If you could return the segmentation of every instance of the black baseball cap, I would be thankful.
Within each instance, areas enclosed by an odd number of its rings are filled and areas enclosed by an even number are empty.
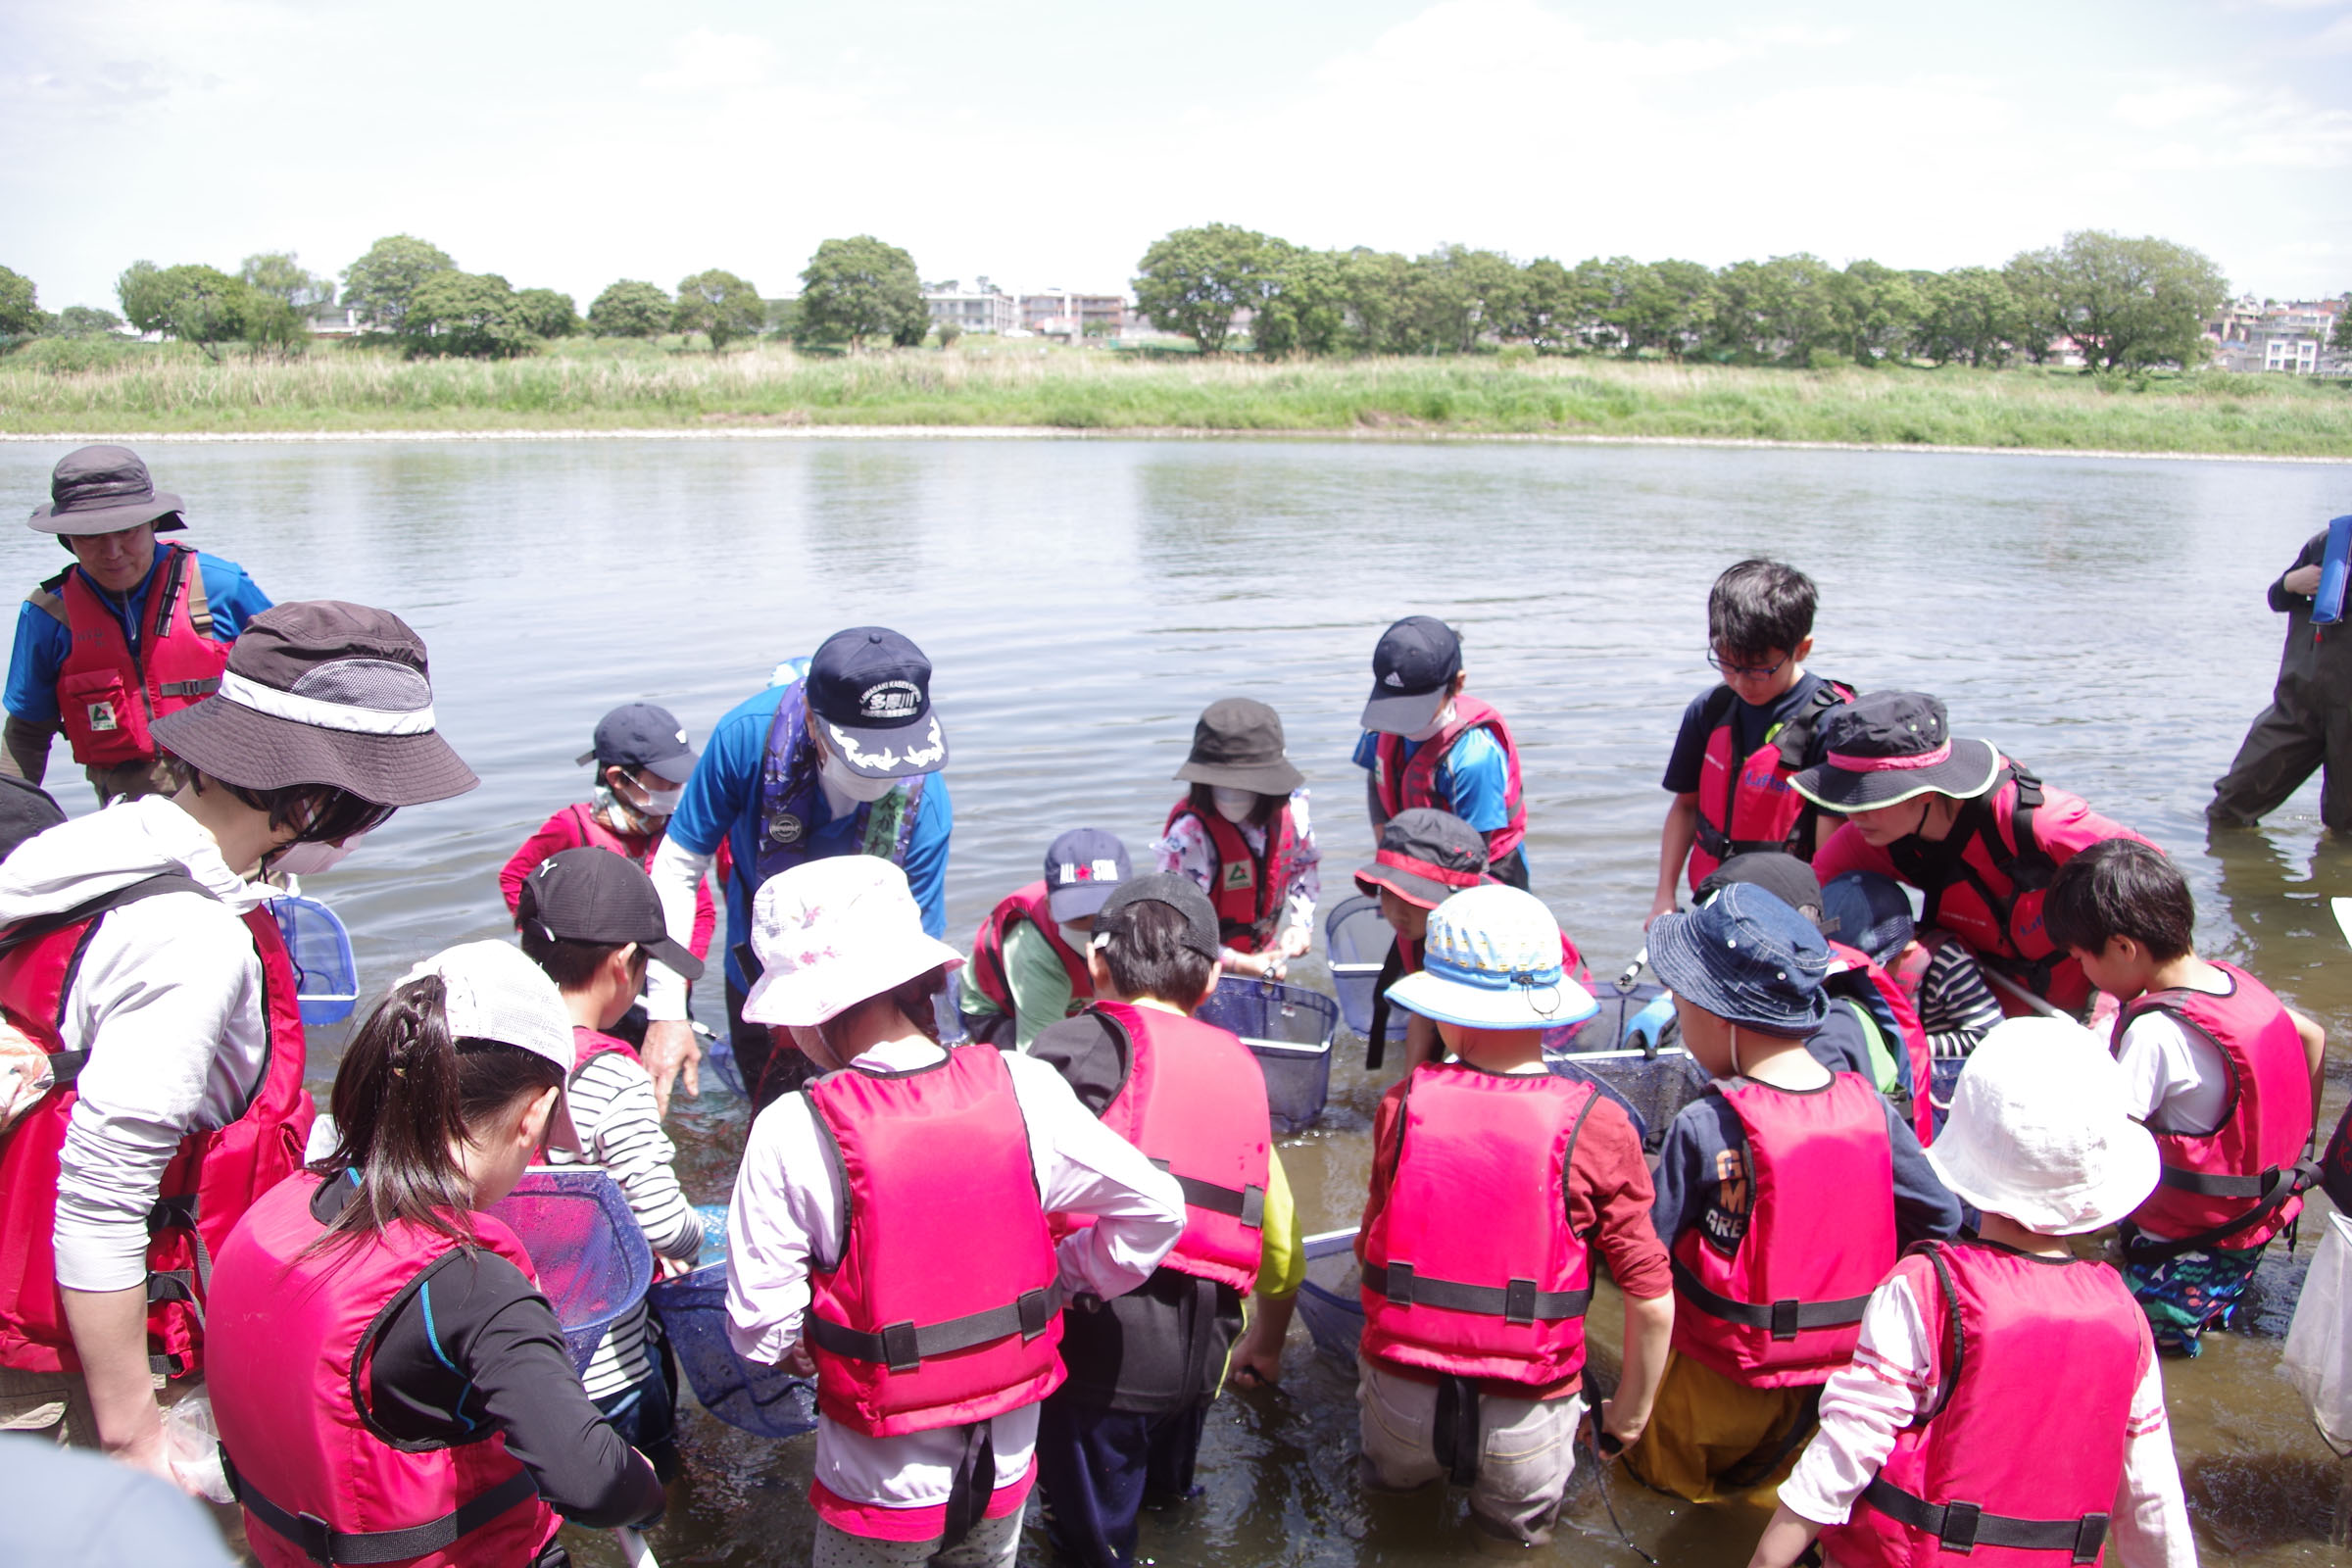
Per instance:
[[[861,778],[902,778],[938,771],[948,762],[948,746],[930,701],[931,662],[909,639],[885,627],[858,627],[833,634],[814,652],[805,683],[808,707],[821,726],[826,746]]]
[[[1059,835],[1047,852],[1044,867],[1050,912],[1056,921],[1067,922],[1097,914],[1117,889],[1132,879],[1131,858],[1121,840],[1106,831],[1081,827]]]
[[[630,858],[594,845],[564,851],[542,861],[524,879],[533,894],[537,924],[550,939],[615,945],[633,943],[689,982],[701,978],[706,965],[668,935],[660,898],[646,871]]]
[[[1385,887],[1408,903],[1431,909],[1458,891],[1488,882],[1489,848],[1483,835],[1462,818],[1435,808],[1414,808],[1399,812],[1384,826],[1375,861],[1353,872],[1358,888],[1370,895]]]
[[[1409,735],[1430,727],[1446,701],[1446,687],[1461,668],[1459,638],[1449,626],[1432,616],[1414,615],[1396,622],[1382,635],[1373,658],[1375,684],[1359,720],[1363,729]]]
[[[1213,960],[1220,955],[1220,931],[1217,916],[1205,893],[1189,877],[1179,873],[1152,872],[1133,879],[1119,886],[1099,910],[1095,931],[1100,934],[1112,930],[1117,913],[1130,905],[1154,901],[1176,909],[1185,918],[1184,945],[1193,951]]]
[[[1702,879],[1695,891],[1698,902],[1705,903],[1726,888],[1737,883],[1762,887],[1820,926],[1825,912],[1824,895],[1816,873],[1808,863],[1786,852],[1760,851],[1736,855],[1722,862]]]
[[[594,732],[592,749],[574,760],[579,765],[595,761],[604,764],[645,769],[669,782],[682,784],[690,777],[699,756],[687,742],[685,729],[668,710],[653,704],[631,703],[615,709],[599,721]]]

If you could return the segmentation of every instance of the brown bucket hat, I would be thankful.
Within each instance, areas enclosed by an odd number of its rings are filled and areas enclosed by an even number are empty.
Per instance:
[[[155,489],[145,462],[124,446],[93,445],[77,449],[60,460],[52,471],[51,502],[33,510],[28,524],[32,529],[61,535],[92,535],[116,532],[153,521],[160,531],[185,528],[181,497]]]
[[[388,612],[340,601],[281,604],[252,620],[233,645],[217,694],[155,721],[154,733],[163,747],[209,776],[248,789],[265,790],[307,784],[331,785],[377,805],[401,808],[455,797],[480,782],[436,732],[424,643],[403,620]]]
[[[1197,723],[1191,754],[1174,777],[1206,785],[1252,790],[1261,794],[1287,796],[1303,784],[1304,778],[1287,760],[1282,722],[1272,707],[1247,698],[1227,698],[1210,705]]]

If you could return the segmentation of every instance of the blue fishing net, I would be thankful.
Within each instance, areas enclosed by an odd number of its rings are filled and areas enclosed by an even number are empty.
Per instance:
[[[1350,1230],[1323,1234],[1306,1238],[1307,1274],[1297,1298],[1296,1312],[1307,1327],[1318,1353],[1352,1371],[1365,1322],[1356,1264],[1352,1250],[1356,1232]]]
[[[649,1298],[686,1380],[698,1399],[710,1414],[732,1426],[765,1437],[788,1438],[812,1430],[815,1424],[812,1383],[776,1369],[748,1362],[734,1351],[726,1336],[724,1205],[697,1205],[705,1221],[705,1262],[691,1274],[655,1285]]]
[[[1671,1043],[1679,1037],[1670,1022],[1660,1027],[1661,1012],[1650,1009],[1665,994],[1656,985],[1640,985],[1624,996],[1605,986],[1597,999],[1601,1011],[1582,1023],[1546,1032],[1544,1041],[1544,1061],[1555,1075],[1592,1084],[1626,1110],[1646,1150],[1656,1151],[1679,1110],[1705,1090],[1706,1074],[1682,1047]],[[1626,1034],[1641,1020],[1642,1036],[1629,1043]]]
[[[327,906],[308,898],[286,895],[271,900],[271,909],[284,940],[297,982],[297,995],[302,1022],[313,1027],[340,1023],[353,1013],[359,994],[357,966],[347,929]]]
[[[515,1233],[533,1261],[542,1293],[549,1298],[576,1365],[584,1369],[611,1325],[645,1298],[654,1274],[652,1254],[619,1186],[605,1171],[584,1167],[554,1167],[528,1171],[513,1193],[486,1210]]]
[[[1326,915],[1325,930],[1327,949],[1341,1014],[1348,1028],[1360,1038],[1369,1036],[1378,974],[1395,940],[1395,933],[1381,914],[1378,898],[1356,894],[1333,906]],[[1392,1008],[1388,1029],[1389,1039],[1403,1040],[1408,1015],[1403,1009]]]
[[[1222,979],[1197,1012],[1198,1018],[1234,1032],[1255,1055],[1265,1077],[1271,1121],[1276,1132],[1287,1135],[1306,1129],[1321,1115],[1328,1096],[1331,1042],[1339,1023],[1339,1006],[1333,999],[1302,987],[1272,981],[1230,976]]]

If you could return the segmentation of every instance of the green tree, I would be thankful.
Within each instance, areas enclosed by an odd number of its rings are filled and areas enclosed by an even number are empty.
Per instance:
[[[2332,335],[2332,346],[2339,351],[2352,351],[2352,290],[2340,297],[2345,308],[2338,314]]]
[[[681,280],[672,319],[672,329],[681,333],[704,332],[715,353],[729,342],[758,335],[765,322],[765,304],[755,285],[734,273],[712,269]]]
[[[58,315],[54,330],[58,336],[75,338],[98,337],[114,334],[123,325],[123,320],[113,313],[102,309],[76,305],[68,307]]]
[[[133,328],[143,334],[165,330],[168,304],[162,282],[162,270],[150,261],[140,260],[131,264],[118,278],[117,293],[125,318]]]
[[[332,304],[336,293],[334,278],[311,273],[300,266],[296,253],[260,253],[244,259],[238,276],[254,292],[282,301],[292,311],[306,315],[319,307]]]
[[[1920,282],[1921,311],[1912,332],[1910,351],[1938,365],[1957,363],[1979,368],[1998,368],[2012,356],[2015,344],[2028,335],[2021,307],[2007,275],[1997,270],[1973,266],[1926,275]]]
[[[1524,279],[1516,265],[1499,253],[1446,245],[1413,262],[1408,290],[1411,335],[1418,350],[1427,354],[1472,352],[1482,338],[1496,332],[1516,318],[1524,290]]]
[[[1830,330],[1838,350],[1859,364],[1871,364],[1889,357],[1899,358],[1908,347],[1925,305],[1913,275],[1863,259],[1826,276],[1824,283],[1831,309]]]
[[[405,335],[410,354],[505,359],[531,351],[536,337],[519,318],[514,293],[504,276],[444,270],[425,277],[408,301]]]
[[[0,266],[0,339],[11,339],[39,332],[46,320],[36,302],[36,288],[32,280],[10,269]]]
[[[1250,330],[1255,351],[1262,355],[1330,355],[1342,350],[1347,328],[1347,303],[1339,259],[1330,253],[1283,245],[1272,265],[1275,276],[1256,309]]]
[[[576,334],[582,327],[573,297],[550,288],[533,288],[516,292],[512,310],[513,318],[529,332],[540,338],[555,339]]]
[[[139,261],[119,279],[118,289],[127,317],[143,332],[151,331],[198,346],[210,359],[219,360],[221,344],[244,337],[255,315],[254,293],[241,281],[212,267],[192,264],[161,269]]]
[[[1712,347],[1725,356],[1761,363],[1808,364],[1816,351],[1834,352],[1838,347],[1836,309],[1829,283],[1835,272],[1817,258],[1801,253],[1762,262],[1743,261],[1725,268],[1715,276],[1715,308],[1709,333]]]
[[[815,344],[847,344],[855,351],[883,339],[904,346],[918,345],[929,330],[929,316],[915,265],[908,252],[868,235],[822,241],[800,275],[803,285],[796,338]]]
[[[2205,362],[2201,323],[2218,313],[2228,296],[2227,280],[2212,261],[2195,250],[2150,236],[2130,239],[2107,231],[2087,230],[2069,233],[2058,247],[2019,254],[2006,269],[2029,329],[2040,338],[2071,337],[2082,352],[2086,370],[2135,368],[2168,363],[2190,368]]]
[[[1626,353],[1637,355],[1647,349],[1679,360],[1706,334],[1716,309],[1715,274],[1700,264],[1671,260],[1647,265],[1623,256],[1584,265],[1593,269],[1606,295],[1597,312],[1598,336],[1612,337]]]
[[[1200,227],[1178,229],[1152,244],[1139,263],[1139,275],[1132,279],[1141,312],[1158,327],[1191,337],[1201,354],[1221,352],[1234,328],[1236,314],[1246,309],[1254,314],[1266,304],[1277,286],[1281,266],[1296,252],[1284,241],[1233,225],[1214,223]]]
[[[943,351],[953,348],[964,331],[958,321],[950,318],[943,318],[937,322],[936,330],[940,347]]]
[[[1410,292],[1413,263],[1401,254],[1359,247],[1335,258],[1348,323],[1348,334],[1358,352],[1377,355],[1413,353]]]
[[[1552,258],[1538,258],[1525,269],[1516,316],[1500,335],[1525,341],[1544,351],[1562,352],[1582,346],[1589,323],[1594,318],[1602,299],[1594,275],[1582,267],[1572,270]]]
[[[656,285],[646,281],[621,279],[608,286],[591,305],[587,318],[588,332],[598,337],[654,338],[666,331],[673,307],[668,295]]]
[[[438,272],[456,270],[453,260],[436,246],[409,234],[383,237],[344,271],[344,304],[358,310],[363,320],[381,332],[402,333],[407,329],[407,315],[413,296],[425,279]]]

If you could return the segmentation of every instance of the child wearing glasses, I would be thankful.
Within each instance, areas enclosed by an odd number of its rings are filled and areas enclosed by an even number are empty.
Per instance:
[[[1788,775],[1817,760],[1816,723],[1825,710],[1855,696],[1852,688],[1807,671],[1817,599],[1815,584],[1801,572],[1781,563],[1749,558],[1720,574],[1708,596],[1709,662],[1723,679],[1687,706],[1662,783],[1673,798],[1661,831],[1659,875],[1650,919],[1675,907],[1686,869],[1691,890],[1722,861],[1746,851],[1781,851],[1809,860],[1820,837],[1838,824],[1789,789]]]

